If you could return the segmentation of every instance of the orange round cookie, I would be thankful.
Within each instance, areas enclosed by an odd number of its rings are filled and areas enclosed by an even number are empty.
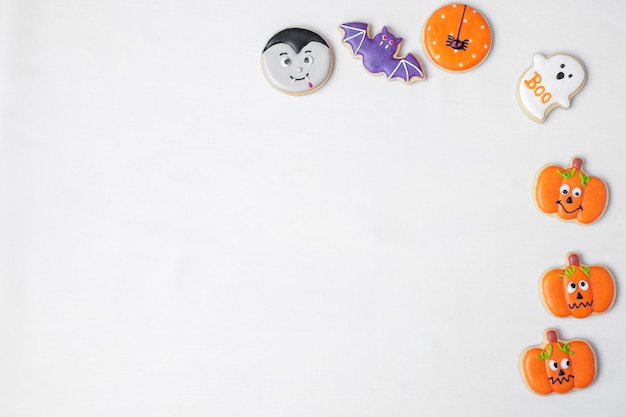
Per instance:
[[[435,11],[426,22],[423,32],[423,38],[424,48],[429,59],[436,65],[445,70],[457,72],[467,71],[482,63],[489,53],[492,42],[492,35],[488,22],[480,12],[465,4],[448,4]]]

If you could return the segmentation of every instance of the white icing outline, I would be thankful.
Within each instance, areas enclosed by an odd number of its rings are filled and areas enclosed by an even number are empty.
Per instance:
[[[365,39],[365,36],[367,36],[367,31],[360,28],[353,27],[346,25],[342,24],[341,27],[345,29],[345,28],[355,30],[358,32],[352,36],[348,37],[343,40],[345,43],[345,41],[350,40],[358,36],[365,35],[360,42],[358,47],[354,52],[355,56],[357,54]]]
[[[423,73],[416,65],[405,59],[402,59],[395,68],[388,78],[389,79],[391,79],[401,66],[402,66],[405,72],[405,76],[404,77],[407,82],[408,82],[410,78],[408,76],[407,65],[417,70],[418,73],[420,74],[419,77],[422,78],[424,77]]]

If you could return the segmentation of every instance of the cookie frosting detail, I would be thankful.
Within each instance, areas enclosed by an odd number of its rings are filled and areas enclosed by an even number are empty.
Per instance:
[[[422,37],[424,48],[429,59],[436,65],[445,70],[456,72],[467,71],[476,67],[485,60],[490,51],[492,43],[492,35],[490,27],[486,19],[480,12],[466,4],[448,4],[435,11],[425,23]]]
[[[535,393],[545,395],[555,393],[562,394],[577,389],[587,388],[595,379],[597,370],[595,352],[589,343],[581,338],[567,341],[559,339],[556,329],[549,329],[544,332],[545,342],[539,345],[530,347],[523,351],[520,357],[520,373],[525,384]]]
[[[339,28],[343,35],[342,39],[344,43],[352,52],[354,57],[361,57],[364,69],[373,74],[385,74],[389,80],[398,79],[406,83],[410,83],[425,79],[425,74],[421,63],[415,54],[401,55],[400,49],[403,39],[396,36],[385,27],[372,38],[369,33],[369,24],[361,22],[342,23]]]
[[[536,53],[533,57],[533,65],[524,72],[517,85],[517,97],[522,110],[533,120],[540,123],[544,121],[550,111],[557,107],[566,109],[570,107],[572,97],[581,90],[586,80],[586,72],[582,62],[572,55],[560,54],[545,56]]]
[[[267,43],[262,54],[262,65],[265,76],[273,87],[287,94],[300,95],[312,93],[324,85],[330,76],[333,66],[332,52],[327,42],[318,34],[310,30],[301,28],[289,28],[276,33]]]
[[[588,175],[582,168],[583,160],[579,158],[573,158],[570,167],[565,167],[554,165],[549,165],[541,169],[535,179],[533,190],[535,201],[538,207],[543,213],[554,215],[563,220],[577,222],[581,224],[590,224],[598,220],[604,213],[608,204],[608,189],[604,181],[597,177]]]
[[[567,264],[560,268],[551,269],[544,273],[540,281],[541,296],[544,303],[549,312],[558,317],[569,317],[583,318],[593,314],[605,313],[613,304],[615,299],[615,281],[610,271],[602,265],[595,265],[587,266],[580,263],[580,256],[576,253],[570,253],[566,256]]]

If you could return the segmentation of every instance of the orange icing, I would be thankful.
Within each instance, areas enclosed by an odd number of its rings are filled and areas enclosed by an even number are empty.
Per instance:
[[[481,63],[487,56],[491,48],[492,36],[488,22],[480,12],[464,4],[448,4],[435,11],[426,22],[423,33],[423,41],[426,54],[433,63],[443,69],[457,72],[470,70]]]
[[[572,316],[578,318],[583,318],[593,314],[606,312],[613,305],[615,298],[615,281],[610,271],[602,265],[585,266],[580,264],[579,255],[570,252],[567,256],[568,262],[565,266],[548,270],[541,278],[540,283],[542,299],[547,309],[556,316],[561,317]]]
[[[587,175],[582,169],[582,160],[574,157],[570,166],[566,167],[551,165],[544,167],[535,178],[534,187],[534,196],[536,204],[543,213],[555,215],[561,219],[574,221],[584,224],[590,224],[598,220],[604,212],[608,203],[608,190],[606,184],[600,178]]]
[[[548,329],[545,333],[545,342],[540,345],[530,347],[523,351],[520,357],[520,370],[523,380],[530,389],[536,393],[544,395],[555,393],[563,394],[572,390],[588,387],[594,380],[596,375],[596,361],[595,354],[589,343],[581,339],[566,341],[558,339],[558,335],[554,329]]]

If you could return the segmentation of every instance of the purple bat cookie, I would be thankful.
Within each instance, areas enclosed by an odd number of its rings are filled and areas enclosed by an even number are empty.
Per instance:
[[[371,38],[369,34],[369,24],[361,22],[352,22],[339,25],[343,35],[343,42],[349,45],[355,57],[360,54],[366,70],[373,74],[384,73],[388,79],[400,78],[406,83],[411,83],[418,80],[424,80],[425,76],[419,59],[412,53],[404,57],[396,56],[399,51],[402,38],[396,37],[384,27],[381,32]]]

